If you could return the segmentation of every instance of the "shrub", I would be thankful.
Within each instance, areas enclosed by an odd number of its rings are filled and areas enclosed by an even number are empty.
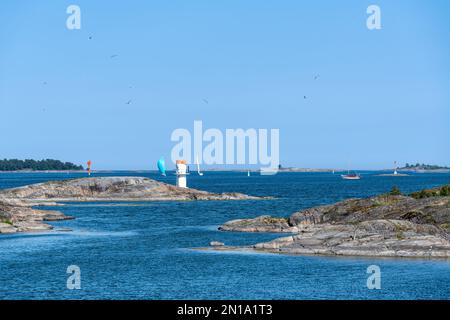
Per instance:
[[[450,185],[446,185],[448,186],[444,186],[440,188],[439,195],[442,196],[450,196]]]
[[[400,190],[397,186],[393,186],[389,194],[393,196],[401,195],[402,194]]]
[[[441,196],[440,191],[432,190],[422,190],[418,192],[411,193],[410,196],[416,199],[422,199],[432,197]]]

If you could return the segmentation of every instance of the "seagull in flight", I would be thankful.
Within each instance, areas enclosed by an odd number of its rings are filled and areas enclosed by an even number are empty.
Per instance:
[[[320,76],[321,75],[316,75],[314,78],[314,80],[317,80]]]
[[[202,100],[207,104],[209,104],[209,101],[205,99]]]
[[[111,59],[116,57],[119,55],[116,54],[114,54],[110,56]]]
[[[130,105],[132,101],[133,100],[129,100],[125,103],[128,105]]]

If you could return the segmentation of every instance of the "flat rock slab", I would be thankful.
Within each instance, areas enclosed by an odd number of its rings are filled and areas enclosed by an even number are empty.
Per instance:
[[[141,177],[99,177],[57,181],[53,181],[0,191],[0,200],[7,201],[13,201],[32,202],[35,204],[42,202],[56,202],[109,201],[147,201],[170,200],[243,200],[262,199],[260,198],[238,193],[221,193],[219,194],[187,188],[180,188],[172,185]]]

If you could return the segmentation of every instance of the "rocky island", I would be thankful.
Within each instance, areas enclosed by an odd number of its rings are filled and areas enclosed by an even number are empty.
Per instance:
[[[424,173],[428,172],[433,173],[441,173],[450,172],[450,167],[437,165],[424,164],[420,164],[418,163],[414,165],[415,164],[410,164],[406,163],[404,167],[398,168],[398,171],[403,172],[411,172]]]
[[[289,218],[276,218],[268,216],[263,216],[252,219],[233,220],[222,225],[218,230],[241,232],[270,232],[289,233],[290,235],[268,242],[260,243],[247,247],[221,247],[216,250],[233,250],[240,249],[289,254],[312,254],[354,256],[405,257],[429,257],[450,258],[450,186],[445,186],[441,188],[413,193],[409,196],[388,194],[364,199],[350,199],[335,204],[321,206],[293,213]]]
[[[237,193],[222,193],[218,194],[194,189],[186,189],[142,177],[101,177],[97,178],[88,178],[47,182],[0,191],[0,233],[9,233],[30,231],[47,230],[53,228],[45,221],[54,221],[68,219],[73,219],[57,211],[43,210],[36,210],[35,206],[46,205],[58,205],[62,202],[84,202],[117,201],[131,202],[136,201],[176,201],[199,200],[251,200],[260,198]]]

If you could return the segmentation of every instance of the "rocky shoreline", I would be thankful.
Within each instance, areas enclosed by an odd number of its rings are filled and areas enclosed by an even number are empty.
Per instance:
[[[343,256],[409,257],[415,257],[450,258],[450,198],[447,187],[415,194],[426,194],[431,196],[416,199],[410,196],[394,195],[382,195],[365,199],[350,199],[331,205],[321,206],[293,213],[289,218],[278,218],[263,216],[252,219],[231,220],[218,228],[223,231],[246,232],[268,232],[289,233],[289,235],[267,242],[259,243],[249,247],[229,247],[211,248],[218,250],[235,250],[240,249],[277,253],[309,255],[313,254]]]
[[[73,219],[73,217],[65,215],[58,211],[42,210],[38,210],[27,206],[15,204],[10,204],[0,201],[0,234],[14,233],[19,232],[33,232],[50,230],[54,228],[45,222],[67,220]]]
[[[58,205],[62,202],[95,202],[120,201],[124,202],[143,201],[178,201],[201,200],[254,200],[263,198],[250,196],[238,193],[223,193],[219,194],[193,189],[186,189],[142,177],[99,177],[57,181],[53,181],[0,191],[0,234],[5,233],[25,232],[49,230],[54,227],[44,222],[72,219],[58,211],[40,210],[33,208],[37,206],[53,206]]]

